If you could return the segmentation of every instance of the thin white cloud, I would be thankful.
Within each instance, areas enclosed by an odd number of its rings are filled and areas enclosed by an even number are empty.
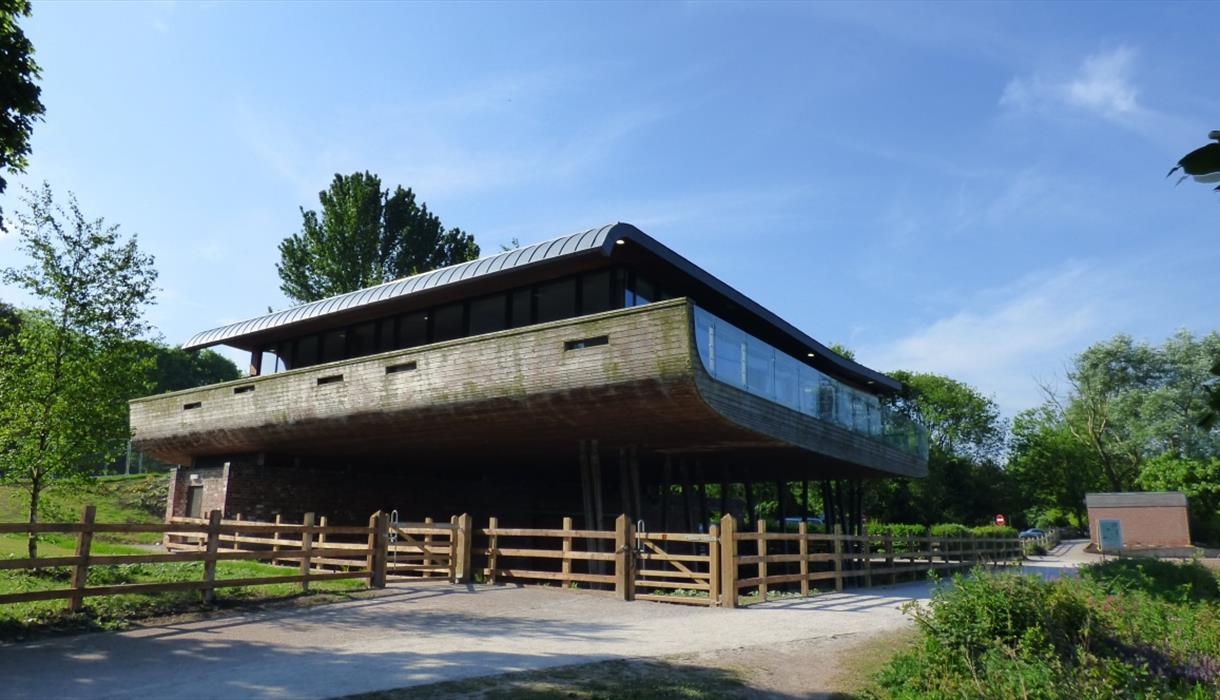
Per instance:
[[[944,374],[969,383],[994,398],[1007,415],[1040,403],[1038,381],[1060,375],[1064,360],[1132,317],[1137,311],[1125,300],[1120,278],[1085,263],[1073,262],[1049,272],[1031,276],[1009,286],[980,293],[961,308],[897,339],[861,346],[859,355],[866,365],[884,370],[899,369]]]
[[[1050,77],[1038,74],[1028,77],[1015,77],[1007,84],[1000,98],[1000,106],[1021,110],[1041,110],[1066,107],[1113,119],[1118,119],[1143,112],[1146,108],[1139,102],[1138,93],[1131,76],[1137,52],[1129,47],[1120,46],[1087,56],[1073,74]]]

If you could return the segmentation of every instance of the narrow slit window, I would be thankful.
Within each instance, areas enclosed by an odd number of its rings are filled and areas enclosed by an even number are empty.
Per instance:
[[[584,339],[566,341],[564,344],[565,351],[575,350],[599,346],[608,345],[608,336],[603,335]]]
[[[233,388],[233,394],[241,394],[252,393],[255,389],[255,385],[247,385],[243,386]]]
[[[385,371],[387,375],[417,370],[417,361],[411,361],[409,362],[386,366]]]
[[[202,406],[202,402],[190,402],[192,403],[187,403],[183,405],[183,410],[191,410],[200,408]]]
[[[343,382],[343,374],[338,375],[331,375],[317,378],[316,383],[319,386],[330,384],[340,383]]]

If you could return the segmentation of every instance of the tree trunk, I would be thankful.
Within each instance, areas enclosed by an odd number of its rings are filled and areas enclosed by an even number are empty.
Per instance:
[[[31,481],[30,494],[30,504],[28,516],[28,523],[31,525],[38,523],[38,519],[37,515],[40,496],[42,486],[39,479],[36,478]],[[28,535],[27,548],[28,546],[28,557],[31,559],[37,558],[37,533],[31,531]]]

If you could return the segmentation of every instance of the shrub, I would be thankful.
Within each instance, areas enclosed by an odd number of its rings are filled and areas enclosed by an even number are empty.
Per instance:
[[[958,538],[970,536],[971,532],[970,528],[964,525],[952,523],[933,525],[930,529],[931,536],[941,538],[945,538],[956,537]]]
[[[1008,526],[988,525],[970,528],[971,535],[978,538],[1016,538],[1018,534],[1016,529]]]
[[[921,550],[922,546],[912,544],[907,542],[907,538],[927,536],[927,528],[923,525],[891,523],[869,523],[866,527],[866,533],[873,537],[879,537],[892,536],[892,553],[902,553]],[[874,551],[879,552],[884,551],[884,543],[874,543]]]
[[[976,571],[969,577],[956,576],[951,585],[938,585],[927,604],[911,603],[906,610],[915,618],[921,633],[917,647],[896,656],[876,678],[878,686],[868,694],[885,699],[913,698],[1214,698],[1220,688],[1220,602],[1161,598],[1139,586],[1158,590],[1189,579],[1192,591],[1200,575],[1195,566],[1155,562],[1153,567],[1095,567],[1083,578],[1064,577],[1050,582],[1037,577]],[[1123,588],[1113,583],[1132,579],[1140,583]]]

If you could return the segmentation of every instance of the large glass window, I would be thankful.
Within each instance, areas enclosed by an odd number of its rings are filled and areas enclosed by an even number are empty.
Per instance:
[[[572,278],[544,284],[538,286],[536,294],[537,323],[542,323],[569,318],[576,316],[576,279]]]
[[[587,314],[598,313],[612,309],[611,284],[611,277],[610,270],[586,274],[581,277],[581,314]]]
[[[464,305],[460,302],[436,308],[433,314],[433,329],[432,342],[438,342],[459,338],[465,335],[464,320]]]
[[[512,291],[510,296],[511,308],[511,327],[518,328],[532,324],[532,305],[533,293],[532,288],[525,288]]]
[[[318,363],[318,335],[308,335],[297,340],[296,345],[293,362],[293,367],[307,367]]]
[[[798,384],[799,368],[801,364],[793,358],[777,351],[774,354],[774,373],[775,401],[794,410],[800,410],[800,405]]]
[[[377,350],[380,352],[388,351],[397,348],[395,335],[396,323],[396,318],[385,318],[377,322]]]
[[[780,351],[696,306],[694,324],[696,349],[706,370],[715,379],[827,422],[832,422],[846,429],[875,438],[905,452],[927,458],[926,432],[915,423],[882,407],[877,396],[850,386],[831,377]]]
[[[717,324],[715,335],[715,377],[719,380],[742,388],[746,387],[746,336],[738,329],[728,324]]]
[[[396,344],[398,348],[407,348],[425,344],[429,342],[428,331],[429,315],[425,312],[419,312],[400,317],[398,323],[398,330]]]
[[[772,347],[749,335],[746,342],[747,348],[747,385],[751,392],[768,399],[774,399],[774,358],[775,352]]]
[[[470,335],[475,335],[493,332],[505,329],[507,318],[507,297],[503,294],[474,300],[470,302]]]
[[[349,334],[347,357],[357,357],[378,352],[375,343],[376,323],[368,322],[354,327]]]
[[[344,359],[346,356],[346,350],[347,334],[346,330],[332,330],[323,334],[322,339],[320,362],[325,363]]]

